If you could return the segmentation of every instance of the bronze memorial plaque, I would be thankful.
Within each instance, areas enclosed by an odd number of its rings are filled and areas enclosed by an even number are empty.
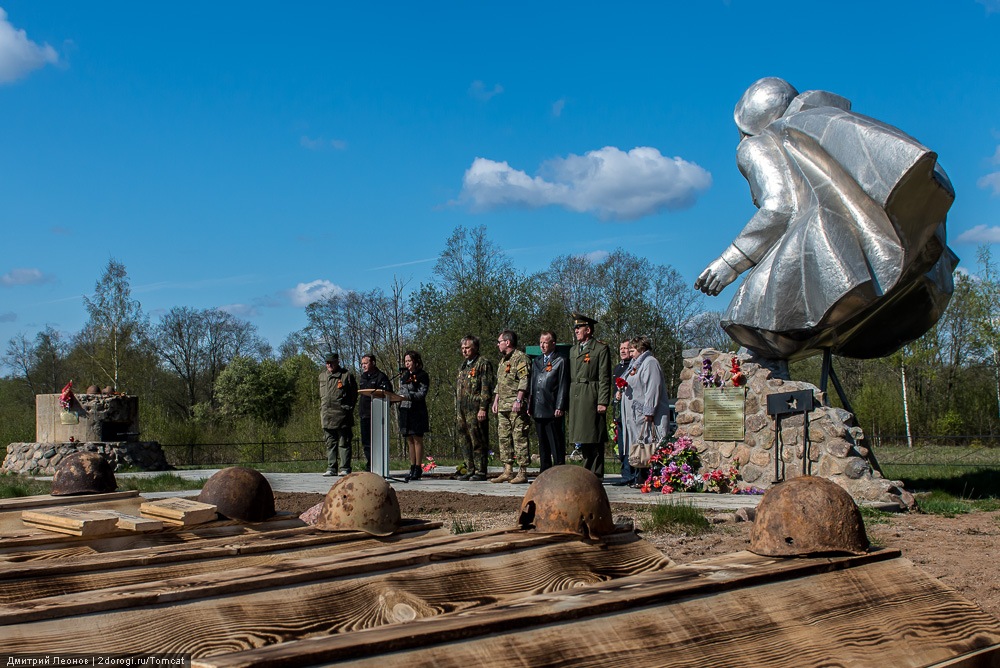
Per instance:
[[[704,390],[704,428],[703,439],[713,441],[743,441],[745,434],[745,387],[711,387]]]

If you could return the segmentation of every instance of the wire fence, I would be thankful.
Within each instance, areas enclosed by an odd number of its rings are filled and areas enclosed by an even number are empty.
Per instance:
[[[1000,469],[1000,434],[950,436],[915,436],[911,448],[905,435],[881,435],[867,440],[881,465],[908,467],[934,467],[941,466]],[[228,442],[187,444],[161,444],[169,463],[177,467],[215,467],[239,464],[287,464],[297,462],[326,463],[326,448],[323,439],[297,441]],[[425,453],[440,458],[464,459],[464,450],[451,439],[442,438],[435,444],[430,433],[425,438]],[[404,442],[394,439],[390,447],[390,457],[406,459],[407,450]],[[361,461],[364,456],[360,441],[353,442],[353,461]],[[613,444],[607,447],[607,458],[613,459]]]
[[[320,462],[325,466],[327,455],[324,439],[293,441],[278,440],[270,441],[170,444],[164,443],[160,444],[170,465],[176,467],[193,467],[202,468],[244,464],[287,464],[297,462]],[[407,458],[406,445],[402,441],[390,445],[390,457]],[[456,448],[447,448],[445,453],[435,453],[432,449],[433,445],[429,433],[425,438],[425,451],[429,454],[442,454],[446,456],[459,456]],[[363,449],[359,439],[352,442],[352,457],[355,462],[364,460]]]

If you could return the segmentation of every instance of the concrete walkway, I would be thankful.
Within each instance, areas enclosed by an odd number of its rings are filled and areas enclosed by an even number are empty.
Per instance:
[[[635,489],[611,484],[620,480],[620,475],[614,474],[605,477],[604,487],[611,503],[649,504],[662,503],[690,504],[695,507],[712,510],[733,512],[740,508],[756,507],[761,497],[756,495],[703,494],[681,493],[666,495],[659,493],[644,494]],[[425,477],[420,480],[408,483],[404,481],[405,471],[393,471],[390,484],[398,491],[439,492],[494,496],[523,497],[528,485],[495,484],[488,482],[466,482],[440,477]],[[276,473],[264,472],[265,476],[275,492],[327,493],[339,477],[323,477],[322,473]],[[220,469],[200,469],[196,470],[175,470],[170,473],[190,480],[207,479]],[[143,493],[144,497],[185,496],[196,495],[198,490],[188,491],[156,493]],[[159,472],[116,473],[119,478],[158,476]],[[447,476],[455,473],[455,467],[438,466],[433,474]],[[490,473],[498,473],[503,469],[495,468]]]

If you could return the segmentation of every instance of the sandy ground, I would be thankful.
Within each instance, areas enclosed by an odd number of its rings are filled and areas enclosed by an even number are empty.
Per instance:
[[[903,556],[1000,619],[1000,551],[997,538],[1000,534],[1000,511],[972,513],[951,518],[915,513],[892,515],[867,527],[869,538],[878,547],[899,549]],[[520,498],[461,494],[445,492],[437,493],[401,491],[398,496],[404,517],[443,521],[447,528],[461,527],[465,530],[482,530],[516,525],[520,504]],[[711,556],[743,550],[748,548],[750,523],[737,521],[731,512],[708,516],[713,523],[710,532],[695,536],[649,531],[641,534],[679,564]],[[275,493],[276,509],[300,513],[324,499],[322,494]],[[612,509],[616,520],[625,516],[632,518],[638,529],[650,511],[648,506],[613,504]]]

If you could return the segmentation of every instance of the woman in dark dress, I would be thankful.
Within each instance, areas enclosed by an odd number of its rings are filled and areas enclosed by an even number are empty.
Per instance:
[[[405,437],[408,445],[410,464],[410,480],[419,480],[422,472],[423,448],[423,437],[429,430],[429,419],[426,401],[426,397],[429,387],[429,376],[423,369],[422,357],[417,351],[406,351],[404,358],[404,371],[400,380],[399,394],[404,398],[399,405],[399,418],[400,434]]]

